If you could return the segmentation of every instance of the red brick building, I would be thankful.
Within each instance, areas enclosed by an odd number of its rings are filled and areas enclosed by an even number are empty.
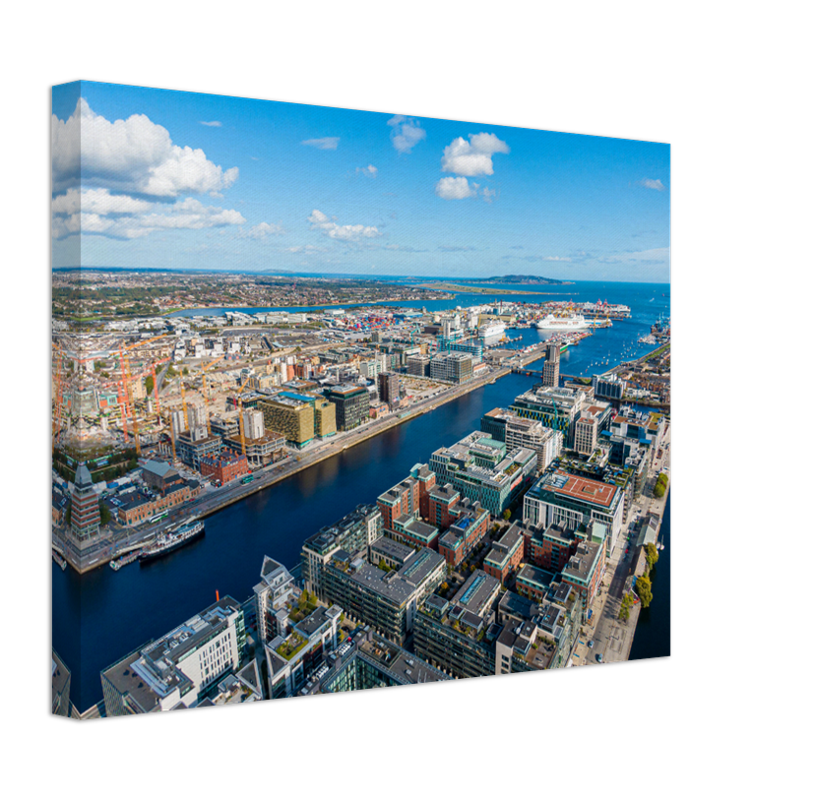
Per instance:
[[[224,450],[217,454],[202,457],[200,461],[200,475],[219,481],[223,484],[240,477],[247,475],[251,472],[246,456],[230,450]]]
[[[453,517],[453,521],[446,532],[438,538],[438,551],[451,566],[458,566],[485,537],[490,521],[490,514],[479,502],[465,499],[448,510]]]

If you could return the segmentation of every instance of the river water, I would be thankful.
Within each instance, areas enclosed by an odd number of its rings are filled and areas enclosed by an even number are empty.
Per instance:
[[[115,572],[105,566],[82,576],[52,564],[53,645],[72,673],[71,696],[82,711],[101,699],[100,671],[151,639],[162,635],[214,601],[216,591],[241,601],[250,596],[266,554],[293,568],[298,562],[301,543],[318,529],[337,520],[361,502],[374,502],[377,496],[405,477],[415,463],[425,463],[436,448],[453,443],[478,427],[482,414],[495,407],[508,405],[537,379],[512,373],[492,385],[484,386],[324,461],[207,518],[205,537],[187,548],[144,566],[136,563]],[[668,313],[667,285],[607,284],[608,290],[599,294],[596,284],[581,299],[620,301],[632,307],[632,320],[615,322],[613,328],[600,330],[564,355],[563,373],[585,375],[604,370],[623,359],[625,345],[645,333],[660,313]],[[655,599],[646,621],[644,612],[633,644],[632,659],[667,654],[666,616],[669,612],[668,574],[669,557],[667,548],[661,555],[654,586]],[[524,345],[543,337],[536,331],[510,332],[510,336],[524,335]],[[668,544],[669,511],[662,526]],[[591,368],[610,357],[610,364]],[[651,348],[640,345],[639,354]],[[562,291],[575,287],[550,287]]]

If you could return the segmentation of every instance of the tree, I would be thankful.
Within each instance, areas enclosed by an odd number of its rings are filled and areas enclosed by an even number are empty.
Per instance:
[[[660,498],[665,494],[666,489],[664,483],[657,482],[654,488],[653,493],[655,497]]]
[[[154,389],[155,382],[151,374],[145,378],[145,391],[148,396],[152,394]]]
[[[100,502],[99,506],[100,512],[100,517],[101,525],[104,526],[108,524],[111,520],[111,513],[109,507],[104,503]]]
[[[186,367],[184,367],[182,371],[182,373],[184,376],[188,376],[189,374],[189,369]]]
[[[645,547],[645,553],[648,566],[650,573],[659,558],[659,553],[654,543],[648,543]]]
[[[511,517],[511,513],[510,509],[506,509],[503,513],[503,519],[508,521]]]
[[[652,587],[650,579],[644,576],[640,576],[636,582],[636,591],[642,603],[643,608],[647,608],[649,606],[653,599]]]

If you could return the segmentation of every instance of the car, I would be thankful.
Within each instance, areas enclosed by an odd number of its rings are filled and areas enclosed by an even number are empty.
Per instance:
[[[598,653],[596,656],[596,659],[598,663],[602,663],[603,662],[603,658],[602,653]]]
[[[589,648],[593,648],[594,646],[594,640],[589,640],[588,645]]]

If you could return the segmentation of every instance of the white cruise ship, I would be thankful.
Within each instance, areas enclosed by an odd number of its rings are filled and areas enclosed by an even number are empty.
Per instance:
[[[506,327],[504,323],[500,322],[489,322],[478,329],[478,334],[487,344],[499,341],[504,337]]]
[[[566,317],[557,317],[551,314],[546,317],[534,323],[534,327],[539,330],[548,331],[565,331],[570,332],[586,330],[594,326],[591,322],[587,320],[581,315]]]

